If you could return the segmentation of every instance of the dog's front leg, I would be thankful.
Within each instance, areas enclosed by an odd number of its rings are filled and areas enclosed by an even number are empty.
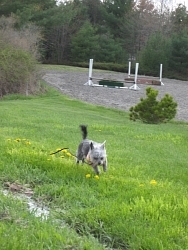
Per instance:
[[[101,174],[100,173],[97,165],[96,165],[94,166],[93,167],[93,168],[97,175]]]
[[[107,158],[106,160],[103,164],[102,167],[103,165],[103,171],[106,172],[107,170]]]

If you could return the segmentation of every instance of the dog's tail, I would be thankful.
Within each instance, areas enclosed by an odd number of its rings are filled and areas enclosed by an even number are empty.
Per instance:
[[[87,126],[85,125],[80,125],[80,126],[82,133],[83,139],[86,139],[87,137],[87,133],[88,135],[87,130]]]

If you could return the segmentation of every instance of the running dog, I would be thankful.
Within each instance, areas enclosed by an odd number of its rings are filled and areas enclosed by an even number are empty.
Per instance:
[[[91,140],[87,139],[87,134],[88,134],[86,125],[80,125],[81,130],[83,139],[81,143],[79,144],[76,155],[77,160],[76,160],[78,164],[81,160],[83,164],[85,161],[85,159],[87,163],[92,166],[96,174],[99,175],[99,170],[98,166],[102,166],[103,167],[103,171],[106,172],[107,170],[107,158],[105,146],[105,141],[102,143],[95,142]]]

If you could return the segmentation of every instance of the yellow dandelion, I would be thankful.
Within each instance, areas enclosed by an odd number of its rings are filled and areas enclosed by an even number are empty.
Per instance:
[[[97,175],[96,175],[93,177],[97,180],[99,180],[99,176]]]
[[[91,176],[91,174],[86,174],[86,178],[90,178]]]
[[[67,149],[63,149],[62,152],[67,153],[68,152]]]
[[[27,145],[31,145],[31,142],[27,141],[26,144]]]
[[[60,156],[60,158],[64,158],[64,156]]]
[[[152,185],[156,185],[157,183],[157,181],[155,180],[151,180],[150,183]]]
[[[14,141],[19,142],[22,140],[19,138],[18,138]]]
[[[70,157],[72,156],[71,153],[67,152],[66,155]]]

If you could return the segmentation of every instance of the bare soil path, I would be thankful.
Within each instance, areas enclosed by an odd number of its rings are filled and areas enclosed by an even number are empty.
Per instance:
[[[84,85],[88,80],[88,72],[78,71],[57,71],[49,70],[44,73],[43,79],[50,85],[56,88],[69,97],[81,100],[85,102],[91,103],[96,105],[114,108],[126,111],[129,111],[130,107],[135,105],[139,102],[141,97],[146,98],[146,89],[149,85],[139,84],[140,90],[136,91],[128,89],[123,89],[100,87],[93,87]],[[168,79],[163,79],[164,86],[150,85],[151,87],[156,89],[160,92],[158,96],[160,100],[167,93],[171,95],[178,104],[177,110],[177,114],[175,119],[181,121],[188,121],[188,81],[184,81]],[[96,78],[100,78],[115,79],[120,81],[124,80],[128,75],[124,73],[109,72],[111,73],[97,71],[92,73]],[[128,87],[132,86],[132,83],[126,83],[127,88]],[[97,80],[93,79],[93,83],[97,83]]]

